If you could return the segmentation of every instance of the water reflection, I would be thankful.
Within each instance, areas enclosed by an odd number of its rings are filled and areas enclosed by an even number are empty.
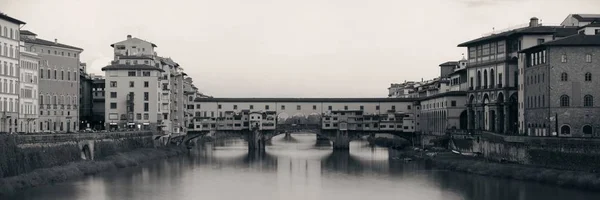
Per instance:
[[[596,193],[561,188],[533,183],[471,175],[467,174],[435,170],[421,162],[405,162],[397,158],[397,152],[384,149],[371,147],[364,142],[352,142],[349,151],[332,151],[331,145],[321,142],[317,145],[315,135],[293,135],[293,139],[284,140],[283,136],[274,138],[265,151],[248,153],[244,140],[224,140],[197,146],[185,156],[154,162],[143,166],[105,173],[51,186],[36,188],[25,191],[8,199],[86,199],[93,200],[116,199],[290,199],[325,199],[329,200],[342,199],[346,200],[372,198],[393,199],[467,199],[471,200],[486,199],[494,200],[517,199],[542,199],[546,200],[559,199],[599,199],[600,195]]]

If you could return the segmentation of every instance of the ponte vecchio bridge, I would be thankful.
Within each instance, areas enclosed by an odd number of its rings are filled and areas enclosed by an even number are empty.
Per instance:
[[[201,98],[195,100],[193,121],[189,124],[188,133],[182,141],[188,141],[194,138],[204,136],[220,137],[233,135],[242,137],[247,139],[250,150],[257,149],[264,149],[266,142],[276,135],[283,134],[290,134],[298,132],[309,132],[317,134],[318,138],[332,140],[334,149],[347,149],[351,140],[357,139],[361,136],[377,133],[389,133],[403,137],[411,141],[416,129],[415,107],[416,99],[404,98]]]

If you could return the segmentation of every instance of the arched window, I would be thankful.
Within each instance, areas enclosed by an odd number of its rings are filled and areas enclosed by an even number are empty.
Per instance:
[[[585,95],[584,98],[584,107],[593,107],[593,96],[591,95]]]
[[[66,103],[66,104],[70,105],[71,103],[71,97],[69,96],[65,97],[67,98]]]
[[[193,97],[191,96],[189,96],[188,100],[191,101],[193,101]]]
[[[484,88],[487,87],[488,87],[488,74],[487,70],[484,70],[483,75],[483,84]]]
[[[491,69],[490,72],[490,83],[491,87],[494,87],[495,83],[495,76],[496,76],[494,72],[494,69]]]
[[[561,132],[559,133],[564,134],[570,134],[570,127],[567,125],[563,125],[560,130]]]
[[[591,73],[587,72],[586,74],[585,72],[585,81],[591,81],[592,80],[592,76]]]
[[[593,129],[592,126],[588,125],[584,125],[586,126],[583,126],[582,131],[584,134],[591,134],[593,133]]]
[[[560,98],[560,106],[563,107],[569,107],[570,105],[570,100],[568,95],[562,95]]]
[[[44,104],[44,102],[43,99],[44,101],[43,95],[40,95],[39,103],[42,105]]]
[[[480,87],[481,85],[481,71],[478,71],[477,74],[477,87]]]
[[[564,71],[561,75],[561,81],[568,81],[568,74],[565,72]]]

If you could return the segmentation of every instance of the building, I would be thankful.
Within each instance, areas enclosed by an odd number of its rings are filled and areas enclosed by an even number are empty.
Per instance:
[[[23,42],[21,42],[20,51],[20,60],[19,71],[20,77],[19,86],[20,90],[19,101],[20,108],[19,113],[18,132],[30,133],[37,132],[38,128],[37,123],[39,106],[38,97],[38,65],[40,57],[34,52],[27,51]]]
[[[90,74],[87,73],[86,64],[81,62],[79,70],[79,84],[80,82],[79,91],[79,102],[80,108],[79,107],[80,126],[79,124],[80,130],[84,130],[92,127],[93,105],[93,81]]]
[[[414,81],[406,81],[403,83],[399,83],[401,84],[396,83],[392,83],[390,87],[388,89],[388,97],[393,98],[406,98],[410,97],[410,95],[414,93],[415,83]]]
[[[2,83],[2,87],[0,87],[0,132],[15,132],[17,128],[17,124],[19,108],[19,88],[18,84],[19,78],[20,49],[19,32],[20,25],[26,24],[24,22],[1,13],[0,14],[0,43],[4,44],[0,48],[0,82]]]
[[[105,119],[105,80],[103,76],[97,75],[91,75],[92,81],[92,114],[91,121],[89,122],[92,129],[97,130],[105,130],[105,123],[104,125]]]
[[[595,22],[600,22],[600,14],[569,14],[563,21],[560,25],[563,26],[572,26],[581,27],[589,24]]]
[[[112,44],[111,46],[114,50],[114,59],[109,66],[102,68],[105,73],[105,81],[107,84],[104,90],[106,92],[105,115],[104,124],[109,130],[126,129],[163,130],[163,121],[168,120],[169,109],[168,107],[161,109],[162,102],[169,101],[168,98],[161,100],[162,91],[160,83],[162,83],[163,76],[162,72],[166,72],[161,67],[161,62],[155,51],[156,45],[150,42],[139,39],[128,35],[126,40]],[[162,118],[165,113],[165,119]]]
[[[594,98],[600,97],[600,81],[597,77],[600,73],[599,65],[600,61],[600,22],[586,25],[578,28],[578,34],[544,43],[522,50],[525,63],[524,78],[524,86],[525,134],[532,136],[552,136],[567,137],[600,137],[600,104],[594,102]]]
[[[21,39],[25,44],[26,51],[35,52],[40,56],[40,66],[39,93],[40,113],[38,122],[40,131],[61,132],[71,132],[78,130],[79,122],[78,100],[79,96],[79,80],[80,54],[84,49],[59,43],[57,39],[50,41],[38,38],[37,35],[29,31],[21,30]]]
[[[518,51],[552,40],[574,34],[575,28],[559,26],[543,26],[534,16],[527,26],[495,33],[457,45],[468,48],[468,61],[467,65],[468,85],[468,129],[482,130],[504,134],[515,134],[522,133],[524,116],[521,107],[524,95],[521,87],[523,72]]]

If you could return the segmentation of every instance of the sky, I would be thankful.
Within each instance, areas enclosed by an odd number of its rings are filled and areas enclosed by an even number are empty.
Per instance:
[[[460,60],[467,49],[456,46],[460,43],[481,37],[485,33],[527,23],[531,17],[537,17],[545,24],[560,24],[570,13],[600,13],[600,0],[412,0],[159,0],[0,0],[0,12],[28,23],[21,29],[33,31],[40,38],[83,48],[80,60],[88,64],[88,73],[103,74],[101,69],[113,59],[113,50],[109,45],[125,40],[127,35],[153,42],[159,55],[173,58],[194,81],[201,92],[216,97],[387,97],[390,83],[426,80],[439,76],[439,63]]]

